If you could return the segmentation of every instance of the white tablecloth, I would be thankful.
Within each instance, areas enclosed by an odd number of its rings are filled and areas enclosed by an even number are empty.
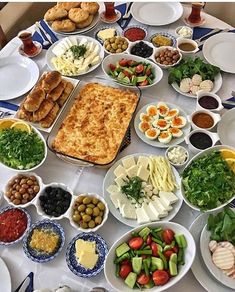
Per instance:
[[[57,287],[61,284],[66,284],[72,287],[74,291],[85,292],[89,291],[92,287],[99,286],[105,287],[108,291],[112,291],[111,287],[106,283],[103,271],[97,276],[90,279],[85,279],[77,277],[68,269],[65,259],[65,253],[67,245],[78,232],[71,227],[67,219],[59,221],[65,229],[66,239],[65,245],[61,253],[56,259],[51,262],[43,264],[37,264],[32,262],[24,255],[21,243],[11,247],[7,248],[0,246],[0,255],[6,263],[9,269],[12,280],[12,290],[16,289],[27,274],[31,271],[35,273],[35,289]],[[102,183],[106,170],[94,168],[85,168],[79,178],[79,168],[65,163],[57,158],[53,153],[49,152],[46,162],[35,172],[42,177],[44,183],[55,182],[53,181],[65,183],[73,189],[75,194],[87,192],[94,192],[102,195]],[[142,97],[138,108],[150,102],[163,100],[167,102],[174,103],[183,108],[187,113],[191,113],[195,108],[196,100],[181,95],[176,92],[167,84],[167,74],[164,70],[164,76],[160,83],[153,87],[142,92]],[[98,232],[106,241],[109,247],[124,233],[131,229],[119,222],[110,214],[108,220],[105,224]],[[158,154],[164,154],[165,150],[158,149],[147,145],[138,138],[132,126],[131,133],[132,140],[131,144],[117,157],[120,158],[128,154],[139,152]],[[183,291],[200,292],[205,291],[196,280],[190,270],[185,277],[176,285],[167,291],[172,292],[179,292]],[[193,220],[197,214],[184,204],[173,221],[189,227]],[[231,94],[232,88],[234,91],[234,75],[223,73],[223,85],[218,94],[222,99],[228,98]],[[2,57],[17,55],[20,42],[16,37],[2,49],[0,53],[0,62]],[[148,27],[148,32],[150,36],[153,32],[166,31],[173,34],[176,27],[183,24],[182,19],[168,26],[162,27]],[[206,15],[206,22],[204,26],[213,28],[218,27],[223,29],[231,26],[211,16]],[[3,189],[5,184],[15,173],[0,166],[0,189]],[[34,58],[40,69],[41,73],[47,69],[45,59],[46,51],[43,51],[38,57]],[[34,206],[30,206],[28,210],[32,216],[33,222],[41,218],[37,214]],[[98,76],[104,75],[100,67],[90,74]],[[23,98],[19,98],[12,102],[19,103]],[[95,29],[87,35],[94,36]],[[132,18],[131,24],[136,23]],[[0,292],[6,292],[1,290],[1,282],[0,285]]]

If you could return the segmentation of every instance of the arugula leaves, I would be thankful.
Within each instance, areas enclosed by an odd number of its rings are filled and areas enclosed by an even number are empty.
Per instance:
[[[70,48],[70,49],[72,52],[75,59],[79,59],[80,57],[84,56],[85,52],[86,54],[87,49],[85,45],[75,45]]]
[[[209,154],[207,154],[193,161],[183,172],[182,177],[183,177],[182,181],[187,199],[194,205],[199,207],[202,211],[212,209],[217,207],[229,200],[235,193],[235,175],[226,162],[221,156],[219,151],[213,151]]]
[[[175,82],[179,85],[180,85],[181,80],[185,78],[192,78],[194,74],[198,74],[201,75],[203,81],[208,79],[212,81],[214,81],[215,76],[220,72],[220,68],[217,67],[213,65],[206,63],[201,59],[198,57],[194,59],[190,58],[184,59],[182,59],[178,65],[169,69],[168,83],[171,84]]]

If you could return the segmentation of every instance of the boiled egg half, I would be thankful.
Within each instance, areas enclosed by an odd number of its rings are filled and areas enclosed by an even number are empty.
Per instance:
[[[146,130],[150,129],[150,123],[143,121],[139,123],[139,127],[138,125],[140,131],[143,132],[148,131]]]
[[[144,113],[141,113],[140,115],[140,119],[141,121],[150,122],[152,118],[152,117]]]
[[[169,107],[164,103],[163,102],[159,102],[157,106],[157,108],[159,112],[160,115],[164,117],[168,115],[169,109]]]
[[[145,136],[149,139],[151,140],[155,140],[158,136],[160,134],[160,130],[155,128],[151,128],[149,129],[145,132]]]
[[[165,118],[166,120],[170,120],[175,117],[179,114],[179,110],[175,108],[176,109],[170,109],[166,117]]]
[[[178,138],[182,136],[183,135],[183,131],[178,128],[172,127],[174,128],[169,128],[169,130],[168,130],[172,135],[173,137]]]
[[[153,123],[153,126],[160,129],[161,130],[165,130],[169,128],[170,127],[170,123],[168,122],[164,119],[157,119],[159,120],[155,120]]]
[[[159,134],[158,138],[159,142],[166,144],[170,142],[172,138],[172,134],[168,131],[163,131]]]
[[[186,124],[187,122],[185,117],[181,116],[178,116],[174,117],[171,121],[171,126],[174,127],[179,128],[183,128]]]
[[[153,117],[154,116],[158,116],[158,111],[157,107],[153,105],[149,105],[146,110],[146,111],[148,115]]]

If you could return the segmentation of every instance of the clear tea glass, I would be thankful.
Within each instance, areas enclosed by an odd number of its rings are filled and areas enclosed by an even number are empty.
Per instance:
[[[30,56],[34,55],[37,51],[37,47],[35,45],[32,40],[32,33],[28,31],[25,30],[18,33],[19,40],[20,39],[23,43],[23,50],[25,54]]]
[[[115,3],[113,2],[106,2],[104,3],[105,5],[105,10],[104,17],[109,20],[115,19],[117,15],[116,14],[114,6]]]
[[[192,9],[191,13],[188,18],[188,20],[189,22],[194,24],[199,23],[200,23],[201,19],[201,12],[204,6],[204,3],[202,2],[193,2],[192,5]]]

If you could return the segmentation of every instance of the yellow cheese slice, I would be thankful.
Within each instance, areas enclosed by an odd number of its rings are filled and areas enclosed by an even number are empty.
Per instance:
[[[79,262],[82,266],[83,266],[88,269],[93,269],[95,266],[98,260],[98,255],[92,252],[86,251],[87,252],[83,251],[80,253]]]
[[[75,243],[76,257],[79,258],[80,258],[82,252],[86,253],[87,252],[95,254],[96,247],[96,243],[94,242],[85,241],[81,239],[78,239]]]

